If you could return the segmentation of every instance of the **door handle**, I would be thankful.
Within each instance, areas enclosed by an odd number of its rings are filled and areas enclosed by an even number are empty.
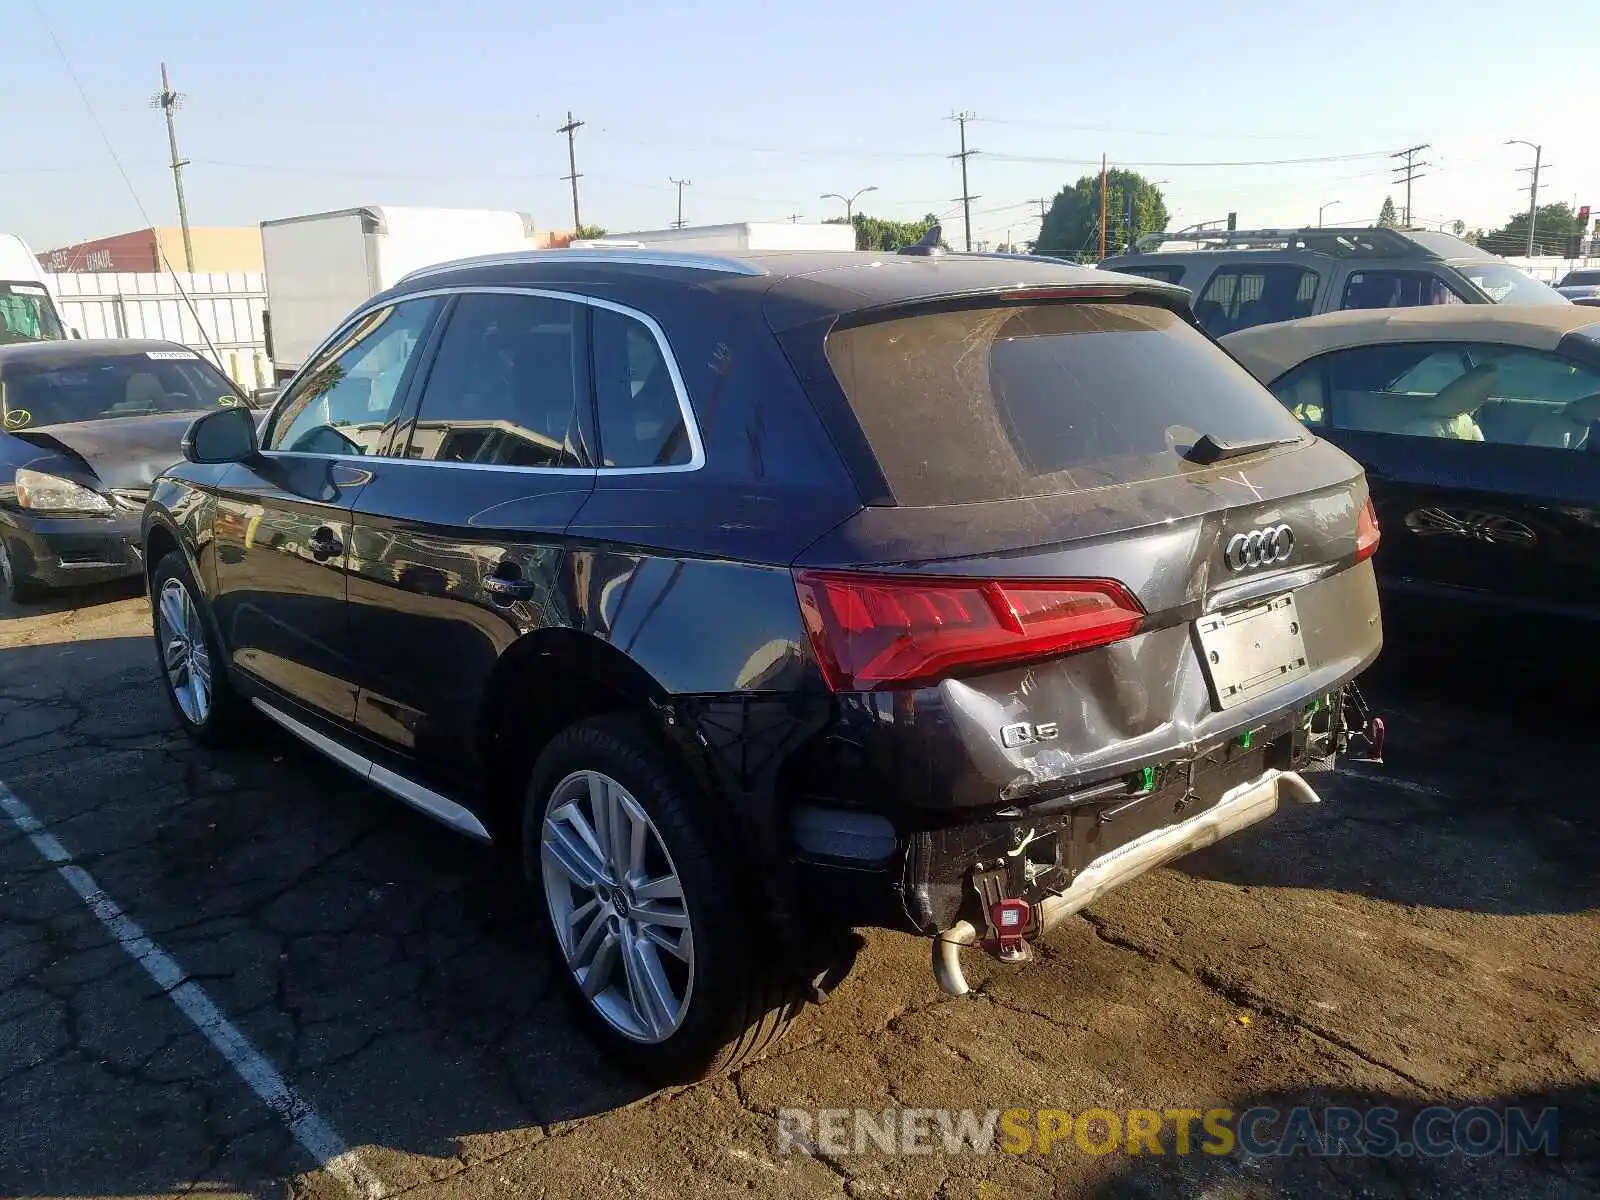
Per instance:
[[[530,599],[535,590],[533,582],[522,577],[520,570],[514,563],[501,563],[489,574],[484,576],[481,582],[484,590],[494,603],[507,604]]]
[[[312,535],[308,542],[308,546],[314,558],[321,562],[336,556],[344,551],[344,545],[331,528],[321,526]]]

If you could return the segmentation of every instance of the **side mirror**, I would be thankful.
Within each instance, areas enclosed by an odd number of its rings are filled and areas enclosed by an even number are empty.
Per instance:
[[[250,393],[249,400],[251,407],[259,409],[270,407],[276,400],[281,392],[281,388],[276,386],[265,388],[257,388]]]
[[[189,427],[181,442],[181,452],[187,461],[199,464],[214,464],[244,462],[256,456],[259,450],[255,413],[241,406],[228,406],[202,416]]]

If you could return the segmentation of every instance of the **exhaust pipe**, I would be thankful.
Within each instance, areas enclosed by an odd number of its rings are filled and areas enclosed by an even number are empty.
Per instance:
[[[1154,830],[1099,857],[1080,872],[1065,892],[1047,897],[1037,905],[1038,920],[1032,934],[1042,934],[1133,877],[1216,842],[1272,815],[1282,800],[1316,804],[1321,799],[1297,772],[1273,770],[1226,792],[1216,805],[1182,822]],[[978,933],[970,921],[962,920],[936,936],[932,951],[932,972],[941,989],[953,996],[965,996],[970,990],[960,966],[960,949],[978,943]]]

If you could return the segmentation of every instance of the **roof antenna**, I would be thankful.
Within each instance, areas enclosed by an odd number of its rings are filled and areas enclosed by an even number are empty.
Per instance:
[[[942,255],[947,253],[942,244],[942,226],[934,223],[925,233],[919,241],[912,245],[899,248],[898,253],[903,255],[924,256]]]

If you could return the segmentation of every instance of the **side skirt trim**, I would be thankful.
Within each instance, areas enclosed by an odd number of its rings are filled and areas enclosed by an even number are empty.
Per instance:
[[[392,796],[452,829],[485,843],[493,841],[489,831],[467,808],[416,782],[368,759],[255,696],[252,701],[255,707],[281,727],[324,755]]]

